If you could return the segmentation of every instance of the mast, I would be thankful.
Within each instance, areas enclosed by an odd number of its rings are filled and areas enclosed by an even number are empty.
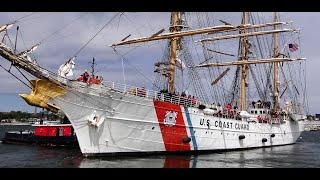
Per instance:
[[[273,95],[274,101],[273,99],[274,107],[273,105],[274,111],[278,111],[280,107],[279,102],[279,83],[280,85],[279,78],[279,62],[275,62],[273,63],[274,69],[274,86],[273,84],[274,90]],[[273,57],[275,58],[279,57],[279,52],[278,37],[278,33],[274,33],[273,36]],[[278,20],[278,12],[274,12],[274,22],[277,22]],[[274,29],[277,29],[277,26],[279,25],[274,25]]]
[[[177,52],[179,44],[181,37],[175,37],[171,39],[170,45],[170,49],[169,68],[169,72],[168,81],[169,89],[169,93],[174,93],[175,89],[175,67],[177,55]],[[181,12],[172,12],[171,15],[171,23],[170,32],[176,32],[180,31],[181,27],[180,28],[181,16]]]
[[[95,64],[96,65],[94,56],[93,59],[91,63],[91,73],[93,77],[94,75],[95,71],[94,68]]]
[[[242,64],[241,67],[241,73],[240,92],[240,111],[244,111],[246,108],[246,86],[247,68],[247,64]],[[241,37],[240,42],[241,40],[241,61],[245,62],[248,61],[248,37],[244,36],[245,37]],[[248,24],[248,12],[243,12],[242,15],[242,24]],[[246,33],[246,30],[244,29],[242,30],[240,30],[240,34]]]
[[[16,33],[15,41],[14,48],[14,53],[16,53],[17,45],[17,39],[19,30],[19,26],[17,26]]]

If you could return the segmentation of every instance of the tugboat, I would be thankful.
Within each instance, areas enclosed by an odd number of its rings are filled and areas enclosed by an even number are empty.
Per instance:
[[[65,116],[62,121],[61,123],[45,123],[41,120],[39,124],[33,124],[34,130],[14,131],[10,131],[5,133],[5,137],[2,140],[3,143],[14,144],[33,144],[45,146],[69,146],[74,147],[78,146],[78,144],[76,136],[73,128],[69,121]]]

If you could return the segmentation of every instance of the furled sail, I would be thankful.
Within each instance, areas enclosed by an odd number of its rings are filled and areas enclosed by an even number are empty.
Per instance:
[[[31,48],[20,53],[19,54],[18,56],[26,59],[30,62],[36,64],[37,66],[37,64],[36,60],[32,59],[29,55],[32,53],[37,49],[40,44],[37,44],[31,47]]]
[[[0,26],[0,32],[10,29],[14,24],[12,23],[10,24],[8,24]]]
[[[182,69],[186,68],[186,66],[183,61],[179,58],[179,54],[181,54],[179,52],[181,51],[178,51],[176,59],[176,66]]]
[[[60,67],[58,71],[58,74],[63,77],[68,77],[73,76],[73,70],[75,66],[75,61],[74,63],[75,57],[72,57],[71,59],[62,65]]]

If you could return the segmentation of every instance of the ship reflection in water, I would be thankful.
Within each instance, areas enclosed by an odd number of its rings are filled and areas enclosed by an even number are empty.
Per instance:
[[[230,167],[268,167],[268,163],[264,163],[260,164],[259,160],[266,158],[266,153],[272,153],[271,147],[270,149],[258,149],[246,151],[215,153],[210,154],[194,155],[185,156],[181,155],[160,156],[140,157],[114,158],[96,158],[82,159],[79,167],[84,168],[98,168],[121,167],[133,167],[146,168],[150,167],[161,168],[204,168],[215,167],[219,168]],[[276,147],[279,148],[285,148],[281,150],[279,149],[276,151],[283,151],[288,152],[293,151],[294,147],[292,146],[288,146],[284,147]]]
[[[195,163],[192,162],[196,162],[196,156],[187,156],[181,155],[177,156],[169,155],[167,156],[159,156],[137,157],[115,158],[105,158],[83,159],[81,162],[79,167],[84,168],[110,168],[117,167],[122,168],[120,167],[127,168],[150,168],[148,167],[157,168],[188,168],[195,167]]]
[[[312,131],[308,132],[304,132],[301,139],[295,145],[282,146],[269,148],[240,151],[236,151],[216,153],[212,153],[197,155],[168,155],[124,157],[106,157],[84,158],[78,148],[57,148],[45,147],[26,145],[16,145],[0,143],[0,167],[69,167],[92,168],[112,168],[116,167],[123,168],[206,168],[226,168],[230,167],[234,168],[251,167],[319,167],[320,165],[320,136],[320,131]]]
[[[106,158],[82,159],[79,167],[84,168],[101,168],[122,167],[129,168],[133,167],[144,168],[152,167],[157,168],[228,168],[239,168],[250,167],[254,168],[265,167],[319,167],[320,163],[320,157],[317,155],[320,151],[320,144],[304,143],[296,143],[298,144],[262,149],[256,149],[244,151],[239,151],[207,154],[187,156],[157,156],[151,157],[123,158],[119,159],[111,158]]]

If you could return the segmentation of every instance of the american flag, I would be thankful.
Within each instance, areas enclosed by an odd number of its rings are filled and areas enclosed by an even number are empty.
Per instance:
[[[287,44],[289,45],[289,50],[292,52],[296,51],[297,49],[298,51],[298,44],[294,43]]]

